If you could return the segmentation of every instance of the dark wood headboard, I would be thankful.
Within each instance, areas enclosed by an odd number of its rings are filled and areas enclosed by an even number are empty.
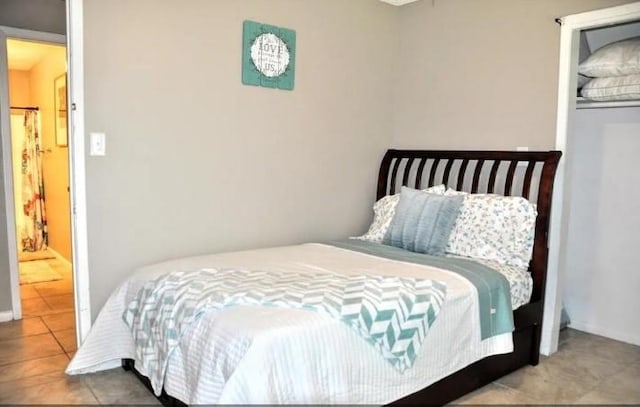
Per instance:
[[[473,193],[494,193],[509,196],[522,196],[537,204],[537,215],[533,255],[530,266],[533,282],[532,302],[541,300],[544,295],[548,255],[548,233],[554,178],[557,166],[562,153],[558,151],[538,152],[415,150],[396,150],[392,149],[387,151],[382,161],[378,178],[377,199],[389,194],[397,193],[402,185],[420,189],[435,185],[444,184],[457,190]]]

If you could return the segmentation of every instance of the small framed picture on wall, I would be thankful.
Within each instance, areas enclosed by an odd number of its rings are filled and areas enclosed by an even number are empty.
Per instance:
[[[57,146],[67,146],[68,142],[67,121],[67,97],[66,74],[63,74],[54,79],[54,103],[55,125],[55,138]]]

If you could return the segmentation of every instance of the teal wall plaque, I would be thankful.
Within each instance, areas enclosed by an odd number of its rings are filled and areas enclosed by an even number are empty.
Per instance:
[[[243,24],[242,84],[259,86],[289,90],[294,88],[296,32],[293,30],[246,20]]]

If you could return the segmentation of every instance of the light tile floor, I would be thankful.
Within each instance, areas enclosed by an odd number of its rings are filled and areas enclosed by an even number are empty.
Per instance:
[[[527,366],[456,401],[451,404],[640,404],[640,347],[569,329],[561,332],[559,352],[541,361],[537,367]],[[158,404],[156,400],[132,374],[119,369],[79,376],[65,376],[64,370],[71,356],[65,348],[69,329],[58,320],[48,323],[45,318],[56,314],[48,314],[17,321],[0,324],[0,404]]]
[[[156,400],[133,375],[118,369],[102,373],[82,376],[68,376],[63,372],[76,350],[72,272],[70,266],[57,259],[44,260],[63,277],[61,280],[21,285],[23,320],[0,324],[0,405],[5,404],[158,404]]]
[[[571,329],[561,331],[558,352],[549,357],[542,357],[538,367],[527,366],[488,385],[456,401],[452,404],[591,404],[599,405],[606,404],[640,404],[640,347]]]
[[[72,356],[76,350],[72,269],[69,264],[56,258],[36,261],[46,263],[63,277],[60,280],[20,285],[23,317],[31,324],[41,323],[46,329],[63,348],[66,353]],[[33,262],[20,263],[20,268],[24,264],[33,263]]]

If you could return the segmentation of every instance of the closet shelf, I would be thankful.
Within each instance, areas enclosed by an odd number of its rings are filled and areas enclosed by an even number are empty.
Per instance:
[[[594,101],[586,99],[582,97],[577,97],[576,102],[576,109],[589,109],[610,108],[633,107],[640,107],[640,100],[635,100],[601,101]]]

